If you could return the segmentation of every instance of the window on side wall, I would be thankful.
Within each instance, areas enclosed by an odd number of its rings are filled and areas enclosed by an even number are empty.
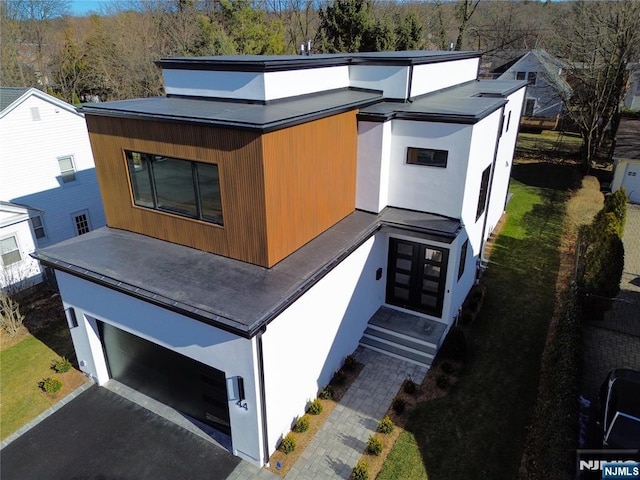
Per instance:
[[[536,102],[535,99],[526,99],[525,104],[524,112],[524,116],[529,116],[527,117],[533,116]]]
[[[77,212],[72,214],[72,217],[76,232],[77,235],[82,235],[87,233],[91,231],[91,225],[88,210]]]
[[[526,72],[522,71],[518,71],[517,73],[516,71],[516,80],[525,80],[526,76]]]
[[[16,263],[20,262],[22,259],[17,241],[16,235],[13,235],[0,240],[0,257],[2,261],[2,266],[9,266]]]
[[[38,239],[46,237],[46,233],[41,215],[37,215],[30,218],[31,224],[35,235]]]
[[[477,209],[476,222],[485,211],[488,192],[488,187],[490,178],[491,166],[489,166],[483,171],[482,175],[479,196]]]
[[[125,151],[133,196],[134,204],[138,206],[217,224],[223,225],[219,174],[218,165],[138,152]]]
[[[414,165],[427,166],[445,168],[447,167],[448,155],[448,151],[444,150],[430,149],[407,147],[407,163]]]
[[[73,157],[71,156],[58,157],[58,162],[60,170],[61,175],[62,183],[67,183],[72,182],[76,180],[76,170]]]
[[[528,81],[530,85],[535,86],[537,82],[537,72],[528,72],[527,75],[527,81]]]
[[[469,240],[468,239],[462,244],[461,248],[460,257],[460,261],[458,271],[458,281],[463,276],[465,268],[466,260],[467,253]]]

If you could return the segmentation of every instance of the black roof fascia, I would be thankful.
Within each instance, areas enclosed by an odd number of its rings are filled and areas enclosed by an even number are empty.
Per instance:
[[[304,55],[276,56],[261,58],[257,56],[186,57],[164,58],[155,62],[157,66],[163,69],[225,71],[248,72],[271,72],[350,65],[395,66],[405,66],[438,63],[474,58],[479,58],[482,54],[473,51],[455,52],[446,51],[440,52],[409,51],[405,52],[373,52],[349,54],[320,54]]]
[[[81,110],[84,114],[120,118],[149,119],[174,123],[183,123],[207,125],[217,127],[256,131],[262,133],[267,133],[343,113],[356,109],[363,108],[378,103],[383,99],[382,94],[377,98],[345,104],[332,108],[294,116],[273,122],[261,124],[223,120],[154,114],[119,110],[113,110],[102,108],[93,108],[89,106],[83,106]]]
[[[251,325],[247,327],[232,319],[205,311],[154,293],[71,264],[51,258],[39,251],[34,252],[30,255],[44,265],[82,279],[127,295],[215,327],[244,338],[250,339],[260,332],[264,331],[267,325],[291,305],[332,270],[378,231],[384,228],[396,231],[411,232],[422,238],[451,243],[458,235],[461,229],[460,224],[455,231],[447,232],[413,226],[389,221],[380,218],[346,248],[326,263],[297,287],[295,291],[290,294]]]
[[[357,117],[359,121],[365,121],[383,123],[390,120],[406,120],[426,122],[450,123],[472,125],[477,123],[497,110],[507,103],[506,100],[494,109],[487,110],[478,115],[451,114],[420,112],[409,112],[395,111],[382,114],[376,113],[362,112],[358,113]]]

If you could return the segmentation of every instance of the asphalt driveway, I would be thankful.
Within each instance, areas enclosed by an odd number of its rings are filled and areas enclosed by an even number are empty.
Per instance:
[[[225,479],[241,461],[237,457],[175,424],[130,401],[104,388],[93,386],[8,445],[0,451],[0,476],[3,480],[46,479],[57,480],[63,479],[74,480],[97,479],[104,480],[176,479],[209,480]]]

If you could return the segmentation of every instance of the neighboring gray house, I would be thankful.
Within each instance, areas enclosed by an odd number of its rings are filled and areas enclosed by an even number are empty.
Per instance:
[[[619,124],[615,139],[615,148],[613,153],[614,167],[614,175],[611,187],[613,193],[624,186],[627,197],[630,203],[640,204],[640,119],[628,118],[622,118]]]
[[[493,70],[493,78],[504,80],[526,80],[530,82],[527,89],[521,122],[521,126],[536,129],[552,129],[556,127],[559,119],[563,112],[563,106],[562,97],[559,92],[566,94],[570,92],[571,88],[565,80],[566,64],[560,60],[549,55],[546,51],[539,49],[533,49],[525,52],[517,56],[512,60]]]
[[[623,101],[624,107],[632,111],[640,111],[640,64],[631,64],[628,68],[629,72],[629,77],[627,83],[627,91]]]

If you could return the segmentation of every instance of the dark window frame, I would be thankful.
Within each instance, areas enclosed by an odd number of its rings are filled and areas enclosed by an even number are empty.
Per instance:
[[[466,239],[462,245],[461,247],[460,254],[460,261],[458,271],[458,281],[460,280],[464,273],[465,269],[467,253],[468,251],[469,239]]]
[[[526,98],[525,101],[523,112],[523,116],[528,117],[533,116],[535,110],[536,104],[537,103],[535,98]],[[531,105],[531,107],[529,110],[529,105]]]
[[[487,202],[488,192],[489,183],[491,175],[491,164],[483,171],[480,186],[476,216],[476,221],[480,218],[485,211]]]
[[[216,225],[223,226],[223,219],[222,196],[220,190],[219,166],[215,163],[201,162],[173,157],[128,150],[124,150],[134,205],[139,207],[200,221]],[[158,183],[154,171],[154,164],[163,160],[184,162],[191,167],[191,183],[193,191],[196,212],[192,215],[186,212],[160,205],[158,193]],[[204,168],[215,167],[215,175],[217,179],[217,191],[212,198],[214,203],[220,204],[219,217],[214,217],[206,212],[200,182],[199,166],[202,166],[204,177]],[[139,161],[144,161],[147,174],[146,178],[149,188],[150,201],[137,199],[137,182],[132,181],[137,166],[133,155],[138,155]]]
[[[46,238],[46,231],[42,217],[42,215],[34,215],[30,217],[31,225],[33,229],[36,239]],[[36,225],[35,219],[37,219],[40,225]]]
[[[448,150],[444,150],[428,148],[411,147],[407,147],[407,154],[406,163],[411,165],[426,166],[440,168],[446,168],[448,163]]]
[[[88,233],[92,230],[89,213],[87,209],[75,212],[71,215],[77,236],[79,236]]]

